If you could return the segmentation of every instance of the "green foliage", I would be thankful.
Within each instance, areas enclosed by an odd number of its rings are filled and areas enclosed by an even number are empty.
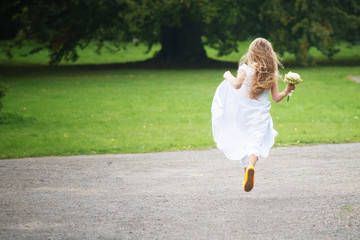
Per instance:
[[[35,53],[45,48],[50,51],[50,62],[57,65],[61,60],[74,61],[78,60],[78,49],[87,47],[92,40],[97,41],[97,53],[110,41],[113,45],[114,52],[125,46],[122,42],[131,40],[140,41],[147,44],[149,51],[154,44],[161,44],[162,48],[158,56],[174,58],[181,54],[183,61],[189,60],[193,55],[198,62],[204,61],[205,55],[203,43],[217,50],[219,57],[237,51],[238,42],[259,36],[269,38],[273,43],[276,50],[281,53],[289,52],[296,55],[298,62],[305,64],[312,64],[313,60],[309,53],[310,47],[315,47],[323,54],[331,58],[338,52],[337,46],[342,40],[351,44],[359,44],[360,36],[360,3],[356,0],[328,0],[324,1],[294,0],[287,1],[283,0],[242,0],[238,1],[228,0],[130,0],[107,1],[100,0],[70,0],[58,1],[36,0],[18,0],[6,8],[17,9],[14,20],[20,24],[21,28],[13,43],[8,46],[6,51],[8,56],[12,55],[11,49],[29,40],[37,42],[38,46],[27,53]]]
[[[275,49],[281,53],[288,52],[295,54],[297,56],[297,60],[305,65],[310,64],[314,61],[308,52],[312,46],[316,47],[321,53],[331,58],[340,50],[335,47],[342,41],[346,41],[352,44],[358,43],[360,39],[360,3],[356,0],[349,0],[345,1],[333,0],[321,1],[299,0],[292,0],[288,1],[282,0],[270,0],[263,4],[260,16],[261,20],[264,25],[263,31],[270,38],[274,45]]]
[[[63,58],[68,61],[76,61],[78,57],[76,47],[85,48],[91,40],[95,39],[99,41],[101,48],[103,40],[110,39],[127,40],[126,33],[129,26],[128,22],[127,15],[131,10],[128,5],[122,1],[108,1],[88,0],[84,1],[80,0],[75,1],[71,0],[57,1],[35,0],[31,1],[17,1],[13,3],[19,11],[15,14],[14,19],[20,23],[22,27],[14,41],[13,45],[8,48],[7,54],[11,56],[10,48],[14,46],[21,46],[27,40],[33,40],[40,44],[38,47],[30,51],[29,54],[37,52],[45,48],[50,51],[50,63],[57,64]]]
[[[20,46],[28,39],[38,42],[39,46],[28,52],[35,53],[45,48],[50,51],[50,63],[57,64],[63,59],[67,61],[74,61],[78,59],[77,47],[85,48],[92,39],[98,41],[98,54],[107,39],[116,45],[114,49],[118,49],[123,41],[132,40],[145,42],[150,50],[154,44],[161,43],[162,47],[161,54],[175,58],[179,55],[184,55],[185,61],[192,56],[200,55],[196,61],[202,61],[206,57],[201,39],[203,35],[206,44],[218,50],[221,56],[237,50],[237,42],[245,37],[251,26],[244,27],[252,12],[243,8],[239,1],[225,0],[220,1],[198,0],[166,0],[161,1],[153,0],[136,1],[132,0],[113,1],[81,0],[74,1],[68,0],[58,2],[42,0],[38,1],[25,1],[17,1],[13,4],[20,10],[14,17],[20,23],[22,27],[13,44],[7,48],[7,54],[11,57],[11,47]],[[252,6],[251,1],[243,0],[244,5]]]
[[[230,0],[228,1],[211,1],[211,4],[207,3],[207,10],[203,12],[203,28],[204,44],[218,51],[218,56],[222,56],[227,55],[233,52],[238,52],[238,45],[239,41],[242,41],[259,34],[261,28],[257,17],[258,7],[261,2],[258,0],[250,0],[234,1]]]

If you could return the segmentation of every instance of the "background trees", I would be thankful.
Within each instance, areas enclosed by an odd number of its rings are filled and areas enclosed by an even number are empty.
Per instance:
[[[76,47],[85,48],[92,39],[101,42],[106,39],[117,40],[125,40],[123,37],[129,26],[127,17],[128,6],[124,3],[116,1],[107,1],[105,5],[102,1],[88,0],[71,0],[57,1],[35,0],[17,1],[14,4],[17,10],[13,18],[21,27],[14,41],[14,45],[20,45],[26,40],[32,40],[38,43],[38,47],[34,49],[31,53],[37,52],[44,48],[50,49],[50,62],[53,64],[59,63],[62,59],[75,61],[78,57],[76,51]]]
[[[237,1],[229,0],[119,0],[115,1],[93,0],[65,0],[61,1],[31,0],[17,0],[9,7],[14,10],[13,20],[20,26],[13,45],[21,44],[25,40],[33,40],[39,44],[32,52],[45,48],[49,49],[51,63],[56,64],[62,59],[75,61],[77,57],[76,47],[86,47],[90,41],[97,41],[99,52],[106,41],[110,41],[119,48],[122,42],[135,39],[146,43],[150,47],[156,43],[160,43],[162,47],[161,51],[155,56],[154,60],[173,63],[182,62],[208,62],[204,48],[204,43],[218,50],[220,55],[229,53],[237,50],[237,42],[249,38],[260,36],[268,38],[273,43],[276,50],[282,53],[286,51],[296,54],[298,60],[304,64],[311,63],[311,58],[308,53],[311,46],[318,48],[323,54],[332,57],[337,51],[336,46],[341,40],[354,44],[359,42],[360,36],[360,6],[357,0],[328,0],[322,1],[300,0],[268,0],[264,1],[256,0],[241,0]]]
[[[359,1],[351,0],[340,1],[336,0],[315,1],[309,0],[278,0],[276,1],[266,1],[261,7],[259,20],[263,25],[262,33],[271,39],[277,51],[281,53],[287,51],[293,53],[297,56],[298,61],[304,64],[309,64],[313,63],[309,51],[310,47],[314,46],[324,54],[330,58],[339,51],[335,46],[343,41],[353,44],[357,44],[360,39],[360,5]]]

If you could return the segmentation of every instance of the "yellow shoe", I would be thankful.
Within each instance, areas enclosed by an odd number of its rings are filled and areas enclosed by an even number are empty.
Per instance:
[[[254,174],[255,176],[255,170],[253,166],[249,166],[246,171],[245,175],[245,179],[243,185],[244,190],[247,192],[251,191],[254,185],[254,181],[255,179]]]

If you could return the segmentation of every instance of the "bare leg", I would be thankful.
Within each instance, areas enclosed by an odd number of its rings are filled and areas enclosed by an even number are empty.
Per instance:
[[[250,166],[251,166],[255,167],[256,163],[258,160],[258,158],[256,157],[257,156],[252,154],[248,156],[249,167]],[[247,168],[244,168],[244,172],[246,172]]]
[[[248,156],[249,166],[251,166],[255,167],[256,163],[258,160],[257,156],[253,154],[252,154]]]

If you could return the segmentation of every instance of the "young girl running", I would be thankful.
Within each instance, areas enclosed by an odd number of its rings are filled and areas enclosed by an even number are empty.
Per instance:
[[[285,91],[279,92],[278,85],[278,65],[283,68],[277,57],[270,42],[262,38],[256,38],[250,45],[247,53],[240,60],[237,77],[234,77],[229,71],[225,72],[223,76],[225,79],[218,87],[215,93],[212,104],[212,128],[214,140],[218,147],[225,155],[228,159],[241,161],[245,171],[245,179],[243,185],[244,190],[247,192],[251,191],[254,185],[255,171],[254,167],[259,157],[267,157],[276,137],[278,134],[273,128],[273,123],[270,114],[271,103],[268,100],[270,89],[274,102],[279,102],[295,89],[295,85],[287,85]]]

